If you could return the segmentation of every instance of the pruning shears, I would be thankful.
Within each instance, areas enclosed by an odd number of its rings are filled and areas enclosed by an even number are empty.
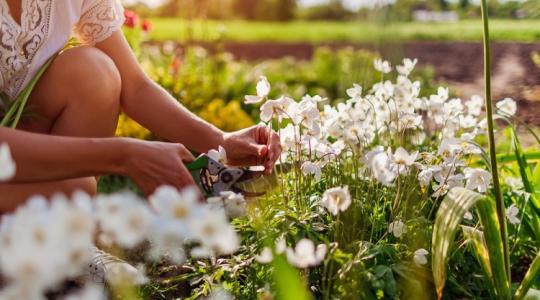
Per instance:
[[[196,183],[202,191],[207,197],[214,196],[220,196],[221,192],[230,191],[242,194],[247,197],[256,197],[264,195],[266,192],[247,192],[239,186],[244,186],[251,181],[261,176],[262,172],[250,170],[246,168],[239,168],[227,167],[219,162],[211,158],[207,154],[202,154],[196,159],[186,165]]]

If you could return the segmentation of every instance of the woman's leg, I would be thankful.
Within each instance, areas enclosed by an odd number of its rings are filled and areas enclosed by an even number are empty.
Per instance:
[[[29,114],[25,116],[18,129],[46,134],[67,136],[88,137],[106,137],[113,136],[116,128],[120,106],[121,81],[119,73],[113,61],[105,54],[96,48],[88,47],[79,47],[65,51],[56,58],[37,84],[29,99],[27,110]],[[83,190],[91,194],[96,192],[96,178],[80,178],[55,182],[24,184],[0,184],[0,211],[7,211],[12,209],[32,195],[39,194],[50,196],[55,193],[70,194],[76,190]]]

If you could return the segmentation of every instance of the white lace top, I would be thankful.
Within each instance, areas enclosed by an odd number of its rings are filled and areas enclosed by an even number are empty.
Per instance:
[[[118,0],[22,0],[22,11],[19,25],[11,15],[6,0],[0,0],[0,91],[6,94],[10,99],[14,99],[45,62],[54,54],[62,49],[74,34],[82,43],[92,45],[105,39],[121,27],[124,21],[123,9]]]

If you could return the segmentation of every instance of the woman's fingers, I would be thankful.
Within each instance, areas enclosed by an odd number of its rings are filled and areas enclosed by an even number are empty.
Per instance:
[[[181,144],[177,144],[154,142],[147,142],[137,141],[134,145],[130,154],[129,162],[127,165],[127,175],[133,178],[135,182],[146,195],[152,194],[157,187],[164,185],[169,185],[179,189],[183,189],[189,186],[197,186],[190,173],[185,166],[183,162],[189,162],[195,159],[193,155]]]
[[[271,173],[273,166],[279,157],[281,153],[280,140],[278,134],[269,128],[263,125],[259,125],[257,128],[257,136],[256,141],[257,143],[266,145],[266,152],[264,155],[262,163],[264,166],[268,174]]]
[[[269,139],[268,144],[268,155],[264,165],[267,174],[271,173],[274,165],[281,154],[281,148],[280,144],[279,137],[276,132],[272,132]]]
[[[190,162],[194,160],[195,160],[195,158],[193,154],[183,145],[182,144],[178,144],[179,150],[178,148],[178,153],[179,153],[183,162]]]

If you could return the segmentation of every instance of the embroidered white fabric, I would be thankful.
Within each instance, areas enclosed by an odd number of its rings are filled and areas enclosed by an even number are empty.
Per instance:
[[[22,9],[20,23],[17,23],[9,11],[9,7],[6,0],[0,0],[0,92],[5,93],[10,99],[14,99],[45,62],[53,55],[62,49],[72,36],[76,36],[83,44],[92,45],[104,40],[121,27],[124,21],[123,9],[118,0],[22,0]]]

